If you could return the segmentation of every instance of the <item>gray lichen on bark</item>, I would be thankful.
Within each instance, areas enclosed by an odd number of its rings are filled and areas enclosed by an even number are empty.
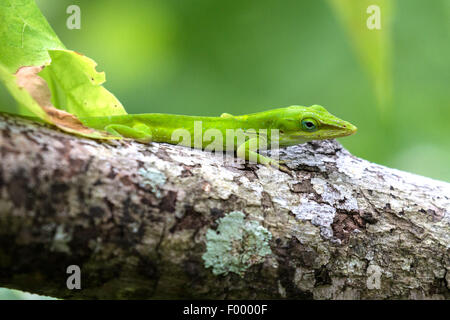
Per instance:
[[[250,298],[357,299],[416,298],[449,299],[450,184],[384,167],[352,156],[335,141],[314,142],[281,150],[281,158],[287,160],[293,176],[262,166],[244,163],[197,150],[164,144],[145,145],[131,142],[102,143],[65,134],[49,127],[11,116],[0,115],[0,285],[62,298]],[[245,220],[270,232],[270,253],[246,269],[242,276],[232,272],[215,275],[202,258],[207,250],[207,230],[216,230],[222,218],[235,211],[245,213]],[[66,268],[73,264],[81,266],[82,290],[68,290],[66,286]]]

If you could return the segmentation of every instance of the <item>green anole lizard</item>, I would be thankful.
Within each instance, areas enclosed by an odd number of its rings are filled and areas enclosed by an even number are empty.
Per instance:
[[[83,124],[94,129],[104,130],[114,135],[147,143],[152,141],[173,144],[180,144],[199,149],[211,149],[211,143],[215,143],[214,151],[234,150],[239,158],[247,160],[252,160],[257,163],[275,167],[283,171],[287,170],[281,164],[282,162],[257,153],[264,146],[269,149],[275,145],[275,148],[291,146],[313,140],[331,139],[350,135],[356,132],[357,128],[353,125],[332,115],[324,107],[317,105],[311,107],[293,106],[245,115],[235,116],[225,113],[218,117],[209,117],[161,114],[143,114],[79,118]],[[239,138],[233,131],[243,133],[243,138]]]

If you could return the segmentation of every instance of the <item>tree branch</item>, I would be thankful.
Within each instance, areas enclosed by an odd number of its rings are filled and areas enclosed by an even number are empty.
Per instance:
[[[225,161],[211,153],[170,145],[153,143],[149,146],[131,142],[102,143],[65,134],[53,128],[16,117],[0,114],[0,286],[64,298],[235,298],[354,299],[419,298],[450,299],[449,249],[450,245],[450,184],[383,167],[352,156],[335,141],[314,142],[281,150],[281,159],[287,159],[295,177],[268,167],[241,163],[228,156]],[[81,269],[81,289],[68,290],[66,268],[77,264]]]

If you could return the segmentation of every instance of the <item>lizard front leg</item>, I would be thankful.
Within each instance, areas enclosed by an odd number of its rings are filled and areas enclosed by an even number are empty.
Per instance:
[[[266,140],[262,141],[263,137],[254,137],[249,139],[244,143],[243,143],[237,147],[236,152],[238,157],[245,160],[254,162],[268,166],[271,166],[276,168],[283,172],[290,173],[289,169],[281,165],[282,164],[278,161],[269,157],[264,156],[258,153],[257,154],[258,147],[263,144]]]

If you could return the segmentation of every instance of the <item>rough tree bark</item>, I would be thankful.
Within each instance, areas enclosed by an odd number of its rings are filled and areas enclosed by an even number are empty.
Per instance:
[[[63,298],[214,298],[224,299],[245,298],[344,299],[448,299],[450,283],[449,263],[450,229],[450,184],[387,168],[352,156],[335,141],[315,142],[282,150],[281,158],[288,160],[294,176],[270,168],[236,162],[229,156],[225,162],[211,153],[163,144],[144,145],[131,142],[108,144],[69,135],[50,127],[12,116],[0,115],[0,286]],[[77,264],[81,269],[81,290],[68,290],[66,268]]]

